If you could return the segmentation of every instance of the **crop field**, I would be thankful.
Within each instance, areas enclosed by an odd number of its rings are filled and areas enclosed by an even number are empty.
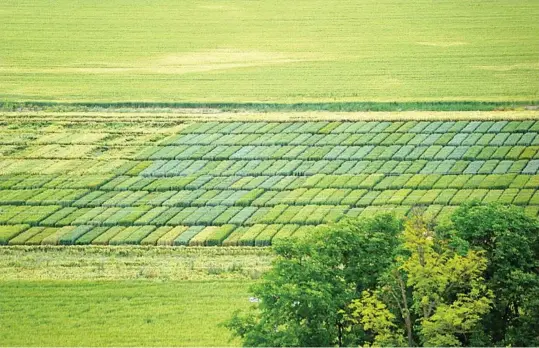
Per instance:
[[[253,293],[253,285],[260,285],[266,272],[276,266],[275,245],[284,240],[302,238],[334,223],[386,213],[404,218],[420,212],[431,222],[444,224],[458,207],[467,202],[512,204],[530,217],[539,217],[539,0],[293,0],[150,0],[0,0],[0,346],[236,346],[243,343],[224,325],[236,311],[255,307],[266,298]]]
[[[198,122],[152,117],[137,120],[128,117],[116,121],[72,116],[29,118],[4,116],[0,132],[0,245],[133,245],[184,246],[266,246],[279,239],[306,235],[317,226],[380,212],[392,212],[403,217],[413,209],[421,209],[433,219],[444,219],[459,205],[470,200],[520,205],[531,217],[539,213],[539,121],[523,118],[518,120],[358,121],[216,121]]]
[[[3,346],[223,346],[239,344],[221,324],[235,310],[249,308],[249,287],[268,269],[273,258],[267,248],[167,248],[124,246],[105,247],[101,246],[62,247],[54,246],[8,246],[0,248],[0,292],[2,296],[0,303],[0,342]]]
[[[273,102],[340,101],[537,100],[539,96],[539,44],[539,3],[535,0],[415,0],[411,1],[347,0],[250,1],[242,0],[217,1],[213,0],[181,1],[169,0],[147,1],[118,0],[73,2],[69,0],[1,0],[0,8],[0,101],[76,101],[99,102],[127,101],[202,102]]]

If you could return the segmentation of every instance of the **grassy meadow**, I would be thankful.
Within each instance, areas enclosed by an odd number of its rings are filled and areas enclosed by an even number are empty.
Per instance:
[[[189,248],[84,247],[80,248],[30,247],[2,247],[0,251],[0,292],[3,296],[0,305],[0,345],[5,346],[214,346],[237,345],[238,341],[229,341],[231,335],[220,325],[235,310],[249,307],[249,286],[268,268],[272,258],[267,249],[235,248]]]
[[[240,342],[230,341],[230,333],[219,324],[230,317],[233,310],[249,308],[249,281],[234,281],[164,282],[124,281],[19,281],[0,282],[0,291],[2,298],[0,305],[0,345],[5,346],[217,346],[236,345]]]
[[[204,102],[281,102],[484,100],[537,100],[539,95],[539,62],[539,3],[534,0],[467,1],[463,0],[363,1],[346,0],[329,2],[320,0],[283,1],[207,0],[198,1],[146,0],[83,1],[5,0],[0,5],[0,101],[76,101],[99,102],[127,101]]]

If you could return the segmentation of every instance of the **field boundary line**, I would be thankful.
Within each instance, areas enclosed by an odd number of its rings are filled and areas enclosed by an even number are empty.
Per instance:
[[[188,111],[171,113],[155,113],[133,112],[129,113],[115,112],[64,112],[22,111],[0,112],[0,121],[11,122],[40,122],[45,121],[68,122],[125,122],[140,123],[149,122],[153,123],[196,122],[232,122],[236,121],[249,122],[263,121],[268,122],[288,122],[327,121],[456,121],[460,120],[477,121],[516,120],[539,120],[539,110],[522,110],[520,111],[411,111],[389,112],[330,112],[326,111],[308,112],[269,112],[265,113],[247,112],[224,112],[201,114]]]

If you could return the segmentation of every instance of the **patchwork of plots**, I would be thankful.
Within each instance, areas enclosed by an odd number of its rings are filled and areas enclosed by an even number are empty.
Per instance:
[[[417,207],[433,218],[442,219],[464,202],[470,200],[521,205],[529,215],[536,216],[539,210],[539,121],[418,121],[208,122],[154,121],[83,122],[75,118],[71,120],[4,120],[0,125],[0,244],[62,244],[118,245],[123,244],[207,246],[216,245],[269,245],[277,239],[308,234],[317,226],[382,212],[405,215]]]

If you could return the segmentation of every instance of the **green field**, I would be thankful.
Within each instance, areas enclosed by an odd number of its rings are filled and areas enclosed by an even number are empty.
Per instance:
[[[409,121],[363,120],[339,120],[327,113],[327,120],[291,120],[256,121],[240,114],[235,120],[202,122],[179,116],[142,116],[128,113],[112,122],[111,117],[30,114],[26,117],[5,115],[0,130],[0,244],[19,245],[63,245],[266,246],[279,239],[310,234],[316,226],[384,212],[405,216],[415,208],[422,208],[432,219],[443,220],[467,200],[520,205],[530,216],[537,216],[539,209],[539,125],[535,112],[499,112],[485,114],[514,120],[488,120],[477,113],[413,113]]]
[[[0,249],[0,292],[3,296],[0,305],[0,345],[5,346],[214,346],[237,345],[239,341],[229,341],[231,335],[219,324],[228,319],[233,311],[249,307],[249,286],[268,268],[272,258],[266,249],[187,248],[93,247],[5,247]]]
[[[10,281],[0,283],[2,298],[0,306],[0,345],[6,346],[211,346],[238,345],[236,341],[229,342],[230,335],[226,328],[218,326],[236,309],[245,309],[250,305],[248,292],[249,282],[242,281],[198,282],[176,282],[172,281],[161,283],[125,281],[104,282],[78,281],[65,282],[59,281]]]
[[[81,0],[4,0],[0,2],[0,346],[213,346],[240,345],[221,324],[236,310],[251,306],[249,289],[272,265],[271,245],[280,240],[310,235],[320,226],[390,211],[401,219],[419,210],[436,222],[444,221],[464,202],[515,204],[529,216],[539,216],[539,2],[535,0],[300,0],[296,1],[242,0]]]
[[[34,101],[38,100],[108,102],[114,101],[223,102],[390,101],[461,100],[537,100],[539,96],[539,3],[534,0],[464,0],[362,1],[346,0],[329,2],[320,0],[298,1],[171,1],[122,0],[73,2],[66,0],[4,0],[0,6],[0,100]]]

